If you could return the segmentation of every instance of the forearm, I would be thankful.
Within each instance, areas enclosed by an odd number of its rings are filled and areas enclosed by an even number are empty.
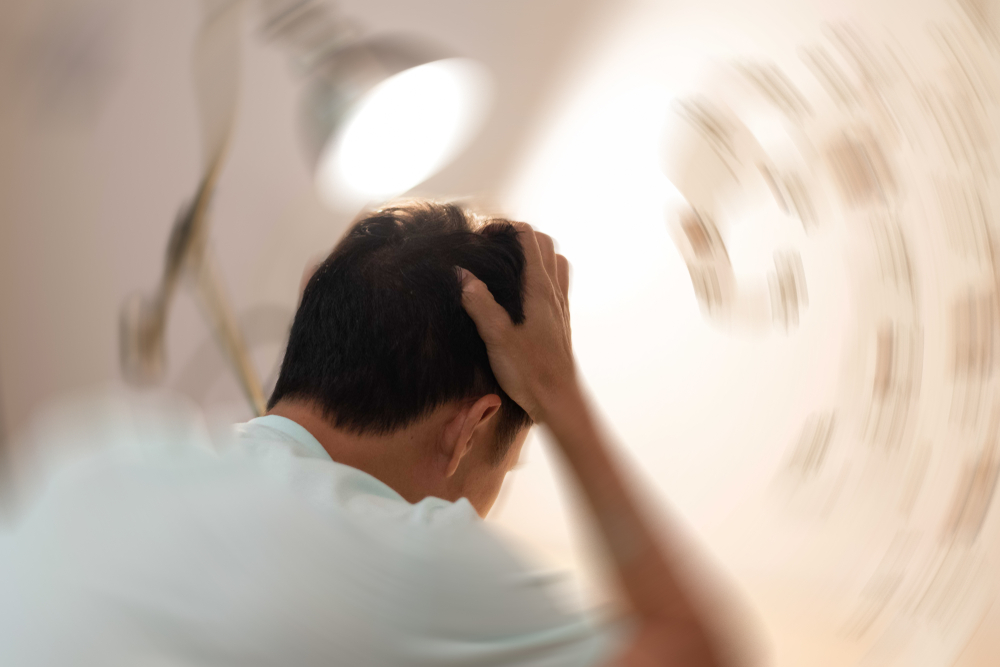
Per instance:
[[[704,628],[687,594],[679,585],[676,567],[658,540],[649,518],[640,506],[634,493],[634,482],[626,477],[623,462],[615,453],[601,432],[594,415],[581,391],[575,388],[556,394],[545,414],[545,425],[553,436],[579,486],[611,556],[626,597],[642,626],[640,632],[656,634],[652,642],[658,655],[670,655],[678,665],[717,665],[711,653]]]

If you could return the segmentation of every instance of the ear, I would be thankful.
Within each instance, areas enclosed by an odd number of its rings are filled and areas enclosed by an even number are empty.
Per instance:
[[[445,477],[450,477],[455,474],[463,457],[471,450],[474,434],[482,429],[496,413],[501,404],[500,396],[494,394],[487,394],[461,409],[448,423],[443,435],[443,440],[441,444],[443,457],[445,461]]]

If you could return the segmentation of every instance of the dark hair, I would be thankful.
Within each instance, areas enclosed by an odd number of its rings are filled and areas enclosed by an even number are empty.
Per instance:
[[[495,464],[502,461],[520,429],[532,423],[526,412],[502,391],[491,369],[485,347],[472,320],[461,306],[461,285],[454,267],[463,267],[482,280],[516,325],[523,321],[523,272],[525,260],[515,227],[506,219],[481,219],[457,205],[418,200],[397,203],[364,216],[354,224],[307,283],[293,323],[279,377],[267,408],[285,398],[314,401],[335,426],[360,434],[387,434],[413,423],[449,401],[497,393],[502,400],[496,418],[496,447],[490,456]]]

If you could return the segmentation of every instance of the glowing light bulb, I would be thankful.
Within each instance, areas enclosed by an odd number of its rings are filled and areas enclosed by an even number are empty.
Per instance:
[[[489,88],[489,77],[484,67],[471,60],[454,58],[429,63],[408,69],[385,80],[368,92],[345,121],[342,129],[327,145],[321,155],[316,174],[318,189],[327,202],[349,197],[386,197],[405,192],[430,177],[454,158],[478,130],[487,107]]]

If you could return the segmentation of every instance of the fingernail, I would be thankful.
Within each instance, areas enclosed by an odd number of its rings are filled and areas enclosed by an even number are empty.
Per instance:
[[[470,274],[467,270],[461,267],[456,266],[454,268],[459,281],[460,285],[464,287]]]

